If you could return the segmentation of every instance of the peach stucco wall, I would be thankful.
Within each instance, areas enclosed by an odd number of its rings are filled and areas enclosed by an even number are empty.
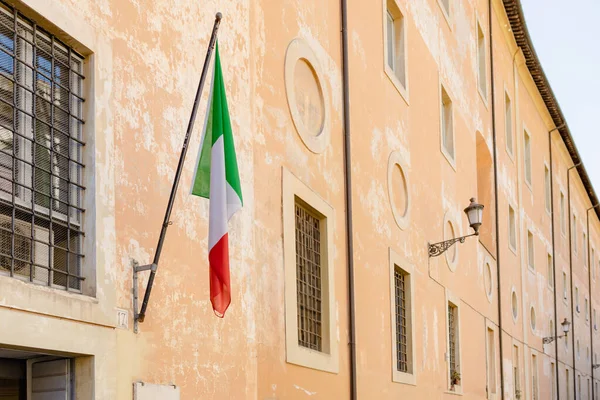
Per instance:
[[[86,267],[97,268],[96,298],[70,295],[0,277],[0,325],[0,345],[52,351],[58,354],[94,356],[94,398],[99,399],[131,399],[133,381],[178,385],[182,399],[347,399],[350,394],[346,227],[340,2],[336,1],[194,0],[25,0],[18,5],[62,37],[88,57],[86,134],[90,143],[86,225],[88,236]],[[464,399],[500,398],[500,373],[504,373],[505,399],[514,399],[513,346],[518,345],[522,399],[532,397],[531,355],[537,355],[540,399],[550,399],[554,345],[542,345],[554,315],[554,294],[548,286],[547,254],[552,252],[551,217],[544,206],[544,164],[549,166],[548,131],[555,127],[517,48],[501,0],[493,0],[495,100],[491,98],[488,11],[487,0],[451,0],[451,18],[445,18],[439,0],[396,0],[405,17],[408,91],[400,93],[385,72],[383,39],[384,1],[348,1],[349,76],[356,313],[357,381],[358,399],[450,399],[447,364],[446,299],[452,295],[460,308],[460,366]],[[147,316],[138,333],[133,332],[131,260],[147,265],[152,259],[216,10],[224,14],[219,41],[242,184],[244,208],[229,221],[233,301],[224,319],[214,318],[208,295],[207,245],[208,201],[188,195],[207,97],[205,89]],[[290,171],[334,209],[333,259],[335,298],[333,316],[339,347],[339,373],[329,373],[286,363],[282,203],[282,167]],[[309,151],[296,131],[286,97],[284,66],[288,43],[301,37],[314,52],[322,70],[321,83],[328,96],[330,140],[322,154]],[[389,249],[414,265],[415,386],[393,382]],[[492,100],[496,107],[498,210],[494,209],[492,191],[486,192],[486,218],[481,236],[457,245],[455,265],[444,256],[428,259],[427,243],[445,240],[444,221],[454,221],[457,236],[471,232],[463,212],[469,198],[478,196],[478,172],[486,173],[480,161],[493,158]],[[573,163],[558,133],[552,135],[555,207],[557,320],[571,319],[571,300],[563,301],[562,271],[570,277],[568,240],[559,229],[559,193],[567,194],[566,171]],[[589,291],[581,237],[590,201],[576,171],[571,172],[571,201],[578,218],[579,251],[573,258],[573,284],[579,287],[581,308]],[[401,227],[395,222],[388,193],[388,160],[394,151],[401,159],[408,182],[409,226]],[[440,148],[440,88],[443,84],[454,105],[455,162],[450,162]],[[572,330],[582,349],[575,366],[585,385],[591,374],[591,361],[585,358],[591,335],[583,311],[575,314]],[[479,93],[477,79],[477,22],[485,32],[487,73],[486,94]],[[568,348],[559,342],[560,390],[565,397],[565,367],[573,378],[573,348],[570,335]],[[506,151],[504,108],[505,91],[513,103],[514,155]],[[488,387],[487,328],[494,330],[496,387]],[[524,180],[523,129],[532,137],[532,186]],[[514,251],[508,247],[508,204],[517,214],[517,245]],[[497,260],[500,256],[503,354],[499,349]],[[600,252],[600,222],[590,211],[591,245]],[[535,270],[527,267],[527,230],[535,235]],[[128,311],[129,329],[116,328],[117,308]],[[492,271],[491,295],[486,294],[485,263]],[[518,317],[512,319],[511,290],[518,298]],[[536,309],[536,330],[531,329],[530,308]],[[600,308],[600,298],[595,294],[590,307]],[[499,236],[495,232],[494,213],[498,212]],[[139,285],[144,291],[146,272]]]

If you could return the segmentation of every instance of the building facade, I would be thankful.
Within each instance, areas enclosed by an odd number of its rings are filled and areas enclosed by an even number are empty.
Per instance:
[[[600,226],[598,200],[567,125],[533,49],[518,0],[238,1],[2,0],[0,14],[0,397],[11,399],[453,399],[597,399],[600,395],[598,313],[600,306]],[[245,206],[229,221],[232,303],[224,319],[214,317],[208,294],[208,201],[189,195],[202,124],[197,121],[144,323],[135,322],[133,267],[152,261],[216,11],[223,12],[219,42]],[[485,206],[480,234],[453,245],[440,256],[431,257],[427,245],[473,233],[463,212],[472,197]],[[137,292],[144,294],[148,271],[138,273]],[[204,117],[208,89],[204,90],[198,120]],[[563,321],[571,324],[565,337]]]

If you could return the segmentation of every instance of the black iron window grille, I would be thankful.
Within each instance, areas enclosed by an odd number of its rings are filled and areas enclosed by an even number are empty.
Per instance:
[[[456,325],[457,307],[450,303],[448,305],[448,317],[449,351],[449,359],[450,373],[451,377],[458,373],[457,366],[457,336]]]
[[[323,327],[322,298],[321,230],[321,220],[309,210],[296,201],[295,210],[296,261],[297,283],[297,300],[298,342],[300,346],[319,351],[323,351],[323,342],[322,331]]]
[[[395,280],[395,309],[396,331],[396,354],[397,370],[403,372],[408,372],[408,348],[407,325],[407,297],[406,274],[396,267],[394,272]]]
[[[0,273],[32,282],[79,292],[82,283],[83,207],[83,132],[83,57],[68,46],[5,3],[0,3]]]

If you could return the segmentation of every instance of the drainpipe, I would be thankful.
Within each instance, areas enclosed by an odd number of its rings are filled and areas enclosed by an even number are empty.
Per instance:
[[[346,219],[347,249],[348,298],[349,318],[349,347],[350,369],[350,400],[357,400],[357,394],[355,324],[354,260],[353,259],[353,227],[352,218],[353,210],[352,206],[351,151],[350,107],[348,51],[349,52],[347,28],[348,24],[347,17],[347,0],[341,0],[341,12],[342,58],[343,91],[344,145],[344,162]]]
[[[500,246],[499,211],[499,203],[498,194],[499,190],[498,177],[498,155],[496,135],[496,117],[495,96],[494,73],[493,41],[492,26],[492,15],[493,11],[492,4],[492,0],[488,0],[488,15],[489,37],[490,67],[491,95],[491,107],[493,150],[493,161],[494,184],[495,188],[494,193],[495,217],[496,253],[497,287],[498,315],[498,320],[500,364],[500,381],[501,399],[505,398],[504,378],[503,345],[502,302],[500,263],[501,253]]]
[[[587,241],[588,274],[589,294],[589,305],[590,310],[588,314],[590,319],[590,350],[591,378],[592,394],[591,398],[594,399],[595,397],[594,380],[594,366],[593,325],[594,322],[591,310],[592,308],[592,268],[590,256],[590,241],[589,218],[589,211],[598,207],[600,204],[596,204],[586,210],[586,219]]]
[[[551,203],[551,226],[552,248],[553,276],[554,288],[553,292],[554,298],[554,336],[558,338],[558,328],[557,305],[557,295],[556,290],[557,286],[556,273],[556,258],[555,245],[554,198],[553,184],[554,180],[553,173],[553,163],[552,140],[552,133],[564,126],[564,124],[549,131],[549,157],[550,181]],[[555,366],[556,372],[555,376],[557,377],[556,382],[556,389],[557,399],[560,399],[559,372],[558,349],[558,340],[554,340],[555,348]]]
[[[576,359],[575,336],[574,302],[573,266],[572,257],[572,224],[570,186],[570,173],[572,169],[578,167],[582,163],[578,163],[567,169],[567,192],[568,210],[569,242],[569,265],[570,269],[571,303],[571,319],[573,326],[572,343],[573,365],[573,376],[575,399],[577,398],[577,390],[576,367]]]

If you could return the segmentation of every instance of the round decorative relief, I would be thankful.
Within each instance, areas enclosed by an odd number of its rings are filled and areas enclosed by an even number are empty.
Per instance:
[[[485,261],[484,262],[484,286],[485,292],[489,302],[493,302],[492,301],[493,279],[492,270],[489,258],[486,257]]]
[[[407,229],[409,224],[410,206],[409,184],[406,172],[407,170],[403,161],[401,155],[398,151],[394,151],[389,155],[387,175],[389,201],[394,219],[399,228],[403,230]]]
[[[444,217],[443,232],[443,236],[444,240],[452,239],[460,236],[460,232],[458,226],[456,222],[448,210]],[[458,243],[456,243],[448,249],[445,253],[446,262],[449,268],[452,272],[455,272],[458,264],[458,247]]]
[[[329,101],[323,78],[323,74],[316,55],[307,43],[303,39],[297,38],[290,42],[286,51],[285,66],[285,85],[288,103],[294,125],[304,144],[314,153],[322,153],[326,148],[329,142],[330,132],[329,124],[330,118],[328,109]]]

